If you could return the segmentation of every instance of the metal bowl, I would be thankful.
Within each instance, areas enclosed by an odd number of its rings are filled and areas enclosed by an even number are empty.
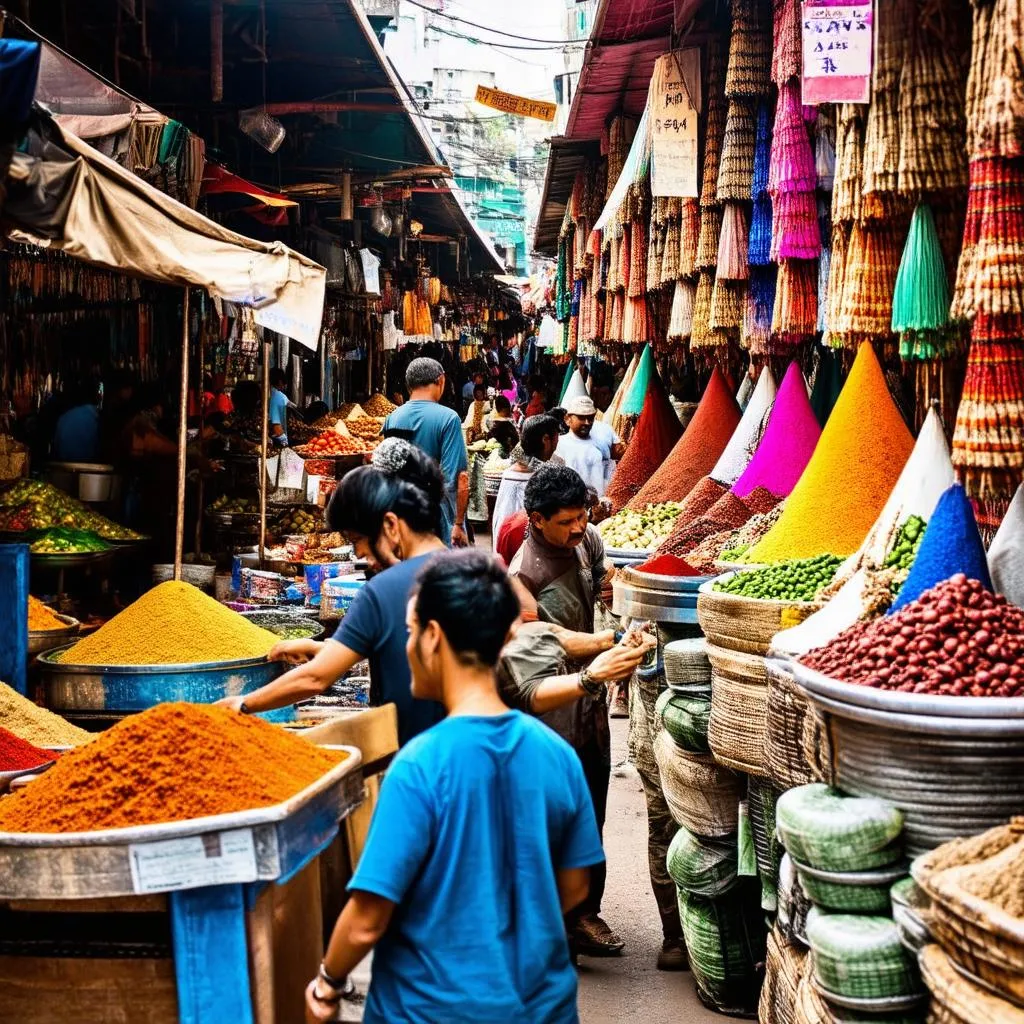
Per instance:
[[[692,625],[697,623],[697,600],[699,587],[712,577],[680,577],[640,572],[632,567],[626,567],[617,572],[613,584],[613,599],[612,610],[614,614],[637,619],[646,619],[663,623],[686,624]]]
[[[253,692],[279,676],[286,666],[259,658],[223,662],[165,665],[97,666],[58,662],[57,656],[74,648],[70,645],[44,653],[37,661],[41,669],[46,706],[62,715],[84,712],[102,712],[114,715],[135,713],[161,703],[179,701],[208,704],[229,696],[240,696]],[[289,707],[262,715],[272,721],[289,719],[294,714]]]
[[[254,624],[281,636],[285,628],[301,628],[306,634],[305,639],[319,640],[325,635],[325,628],[314,618],[303,611],[296,612],[266,611],[249,611],[239,613],[245,618]]]
[[[57,762],[50,761],[31,768],[6,771],[0,772],[0,794],[6,793],[17,780],[40,774]]]
[[[47,630],[30,630],[28,634],[28,655],[35,656],[55,648],[66,646],[78,636],[81,626],[80,622],[72,617],[57,613],[57,617],[66,624],[66,628]]]
[[[54,570],[63,570],[97,566],[112,559],[116,549],[112,547],[106,550],[84,552],[30,553],[31,561],[39,567]]]

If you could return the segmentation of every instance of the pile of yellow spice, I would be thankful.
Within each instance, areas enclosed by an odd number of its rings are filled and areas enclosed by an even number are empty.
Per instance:
[[[264,657],[279,639],[276,635],[255,625],[187,583],[170,581],[161,584],[145,594],[91,635],[80,640],[58,657],[62,663],[80,665],[168,665],[231,661]]]

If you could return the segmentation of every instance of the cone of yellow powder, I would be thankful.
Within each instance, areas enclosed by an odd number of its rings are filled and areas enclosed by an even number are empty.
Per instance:
[[[777,524],[747,555],[751,563],[771,563],[829,553],[844,557],[857,550],[880,514],[913,448],[913,439],[888,390],[881,368],[870,343],[863,343],[848,378],[823,431],[811,459],[786,502],[785,509]]]

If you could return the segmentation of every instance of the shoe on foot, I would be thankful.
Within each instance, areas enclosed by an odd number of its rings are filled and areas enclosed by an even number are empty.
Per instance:
[[[577,924],[575,935],[575,945],[577,952],[587,955],[601,957],[617,956],[623,951],[625,944],[611,929],[605,921],[595,914],[588,914],[581,918]]]
[[[610,708],[609,714],[612,719],[625,719],[629,717],[629,713],[628,700],[624,688],[618,687]]]
[[[663,942],[662,948],[657,957],[657,970],[662,971],[686,971],[689,967],[688,956],[684,942],[681,938],[666,938]]]

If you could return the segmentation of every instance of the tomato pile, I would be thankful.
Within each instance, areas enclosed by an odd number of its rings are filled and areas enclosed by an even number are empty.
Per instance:
[[[365,455],[371,452],[372,448],[360,439],[344,436],[333,431],[325,431],[312,439],[307,445],[295,449],[302,457],[319,458],[349,455]]]

